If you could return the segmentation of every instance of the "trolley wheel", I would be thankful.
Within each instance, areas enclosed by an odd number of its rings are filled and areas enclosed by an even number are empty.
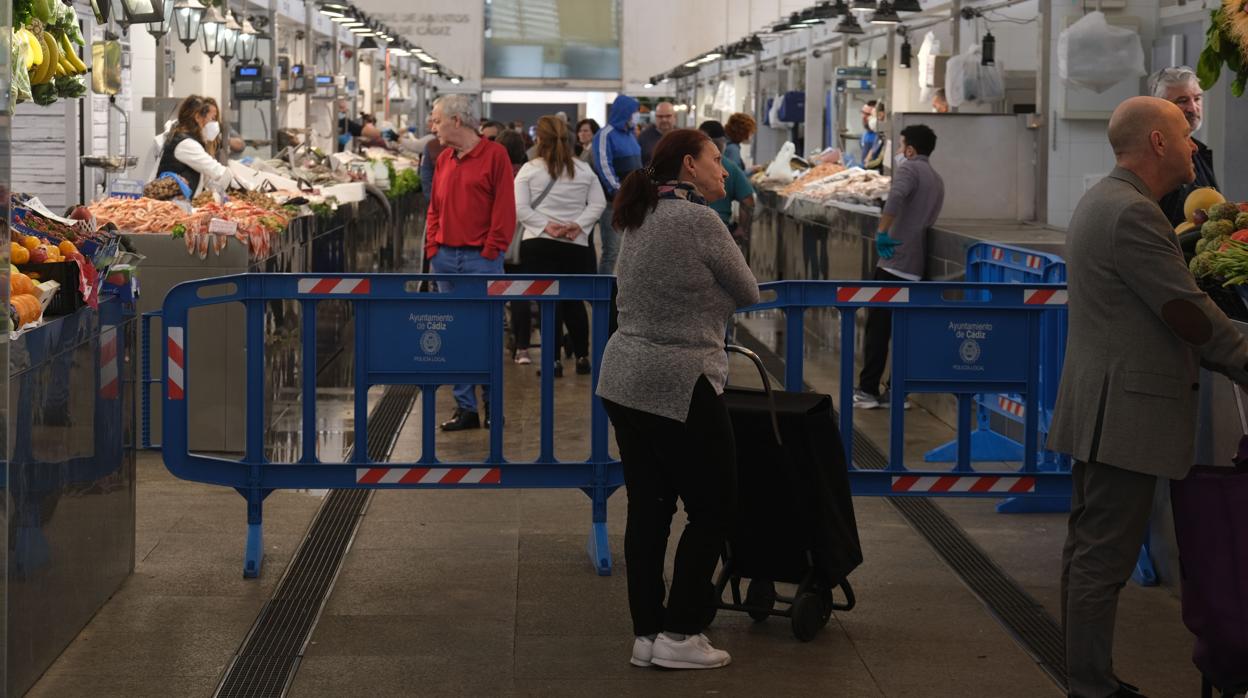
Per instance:
[[[817,593],[806,592],[800,594],[795,598],[791,608],[791,626],[794,637],[803,643],[813,640],[823,625],[824,602]]]
[[[831,618],[835,607],[835,602],[832,589],[824,589],[819,591],[818,595],[822,604],[821,615],[821,627],[827,625]]]
[[[750,608],[748,615],[756,622],[763,622],[771,615],[770,611],[774,608],[777,596],[774,583],[768,580],[752,579],[746,593],[745,605]]]

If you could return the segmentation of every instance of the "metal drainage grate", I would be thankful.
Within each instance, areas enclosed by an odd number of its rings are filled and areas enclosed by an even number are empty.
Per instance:
[[[270,600],[262,610],[227,669],[215,693],[220,698],[283,697],[295,675],[304,650],[327,599],[355,532],[371,491],[362,489],[332,490],[323,503]],[[418,389],[413,386],[392,386],[387,389],[369,417],[369,458],[379,462],[388,460],[401,429],[416,400]]]
[[[1067,683],[1064,637],[1060,626],[1037,600],[1029,594],[968,537],[958,524],[930,499],[923,497],[887,497],[887,499],[959,577],[1054,682],[1064,690]],[[885,469],[888,461],[882,451],[855,427],[851,449],[855,466],[864,469]],[[769,373],[776,376],[784,376],[783,361],[778,354],[739,325],[736,339],[761,357]],[[803,390],[814,391],[814,387],[805,382]]]

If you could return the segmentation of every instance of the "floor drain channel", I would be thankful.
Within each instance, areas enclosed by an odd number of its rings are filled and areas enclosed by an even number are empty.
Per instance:
[[[889,497],[887,499],[959,577],[1052,680],[1064,689],[1067,684],[1064,637],[1059,625],[1042,605],[1003,570],[939,507],[928,498],[912,497]],[[855,428],[852,445],[854,464],[863,469],[884,469],[888,459],[871,440]],[[768,371],[775,376],[784,376],[783,361],[776,351],[738,325],[736,340],[759,355]],[[815,390],[809,383],[803,385],[803,390]]]
[[[332,490],[327,496],[268,603],[263,608],[228,668],[214,695],[220,698],[255,698],[284,696],[294,677],[300,660],[353,537],[370,490]],[[412,386],[388,387],[369,417],[369,458],[379,462],[388,460],[401,429],[416,400],[418,389]]]

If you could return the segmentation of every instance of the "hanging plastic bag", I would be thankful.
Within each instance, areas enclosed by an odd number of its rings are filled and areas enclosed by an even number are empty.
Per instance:
[[[792,142],[786,141],[781,147],[778,153],[767,168],[765,173],[766,179],[784,182],[790,182],[794,179],[796,174],[789,162],[794,156],[797,150]]]
[[[1120,82],[1145,75],[1144,51],[1138,33],[1128,28],[1110,26],[1102,12],[1094,11],[1089,13],[1059,34],[1057,51],[1059,76],[1067,85],[1084,88],[1097,93],[1103,93]]]
[[[918,61],[917,79],[919,88],[931,88],[939,86],[937,79],[937,60],[941,50],[941,43],[930,30],[924,37],[917,55]]]
[[[790,122],[785,122],[780,119],[780,113],[784,103],[784,95],[779,95],[772,102],[769,109],[768,120],[768,125],[773,128],[780,129],[789,129],[794,125]]]
[[[979,45],[975,45],[962,54],[949,59],[946,74],[946,97],[951,107],[957,107],[967,104],[977,104],[995,102],[1004,99],[1004,83],[1003,68],[999,62],[994,65],[982,66],[982,53]]]

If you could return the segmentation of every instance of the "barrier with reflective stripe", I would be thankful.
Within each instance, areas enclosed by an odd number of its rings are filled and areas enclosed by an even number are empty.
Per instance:
[[[444,462],[436,456],[435,394],[437,387],[456,384],[488,385],[492,405],[503,405],[503,314],[505,303],[520,296],[541,303],[541,346],[556,347],[555,302],[586,301],[592,306],[592,366],[595,385],[607,334],[612,278],[591,276],[363,275],[244,274],[183,283],[171,290],[163,303],[160,340],[167,374],[162,382],[163,456],[167,469],[180,478],[236,488],[247,500],[248,522],[244,576],[253,577],[259,574],[262,558],[263,499],[275,489],[398,488],[578,488],[591,497],[592,511],[588,551],[599,574],[610,574],[611,562],[606,529],[607,498],[623,484],[622,467],[608,453],[606,413],[597,398],[587,397],[590,419],[590,457],[582,461],[559,461],[554,456],[554,351],[541,354],[539,454],[532,460],[508,461],[502,448],[505,417],[501,408],[491,413],[487,455],[479,462]],[[324,463],[317,458],[316,371],[305,368],[316,366],[316,306],[322,301],[350,302],[354,315],[354,443],[368,444],[368,391],[373,385],[415,385],[421,388],[422,446],[418,462],[371,463],[366,448],[354,448],[348,463]],[[247,384],[245,453],[238,460],[188,452],[188,404],[197,389],[187,318],[194,308],[239,302],[245,307]],[[270,462],[265,453],[265,307],[269,302],[284,300],[299,301],[301,322],[301,457],[295,462]],[[442,281],[452,289],[443,293],[421,290]],[[145,336],[151,318],[144,317]]]
[[[791,339],[805,337],[804,311],[810,308],[836,308],[840,313],[838,344],[841,350],[839,416],[847,462],[853,463],[854,408],[856,312],[861,309],[881,308],[890,310],[893,324],[890,431],[887,467],[876,471],[854,464],[850,477],[855,495],[1002,497],[1021,498],[1070,497],[1069,472],[1039,467],[1040,429],[1038,414],[1024,408],[1024,400],[1041,395],[1040,354],[1045,341],[1043,320],[1064,312],[1065,288],[1061,285],[911,282],[782,281],[763,285],[765,301],[746,310],[779,309],[785,312],[785,386],[798,391],[803,384],[804,342]],[[905,459],[905,401],[896,397],[921,392],[954,394],[959,405],[954,464],[949,469],[909,468]],[[972,466],[972,409],[977,393],[1019,397],[1010,408],[1022,421],[1024,446],[1015,460],[1022,463],[1015,469],[985,470]]]
[[[1060,284],[1066,281],[1066,266],[1060,256],[998,243],[976,243],[967,250],[966,281],[1019,284],[1030,286],[1049,283]],[[1019,437],[1030,402],[1018,394],[981,394],[976,397],[976,428],[971,437],[970,452],[972,461],[1020,460],[1024,446]],[[1044,449],[1043,441],[1049,430],[1064,358],[1067,322],[1066,312],[1041,316],[1040,387],[1035,403],[1041,436],[1038,457],[1041,470],[1069,471],[1069,457]],[[1003,501],[997,508],[1004,513],[1069,511],[1069,494],[1050,500],[1035,499]],[[1068,300],[1067,290],[1060,288],[1038,290],[1033,288],[1024,293],[1024,304],[1064,307]],[[924,457],[930,462],[951,462],[957,458],[959,442],[955,440],[930,451]]]

